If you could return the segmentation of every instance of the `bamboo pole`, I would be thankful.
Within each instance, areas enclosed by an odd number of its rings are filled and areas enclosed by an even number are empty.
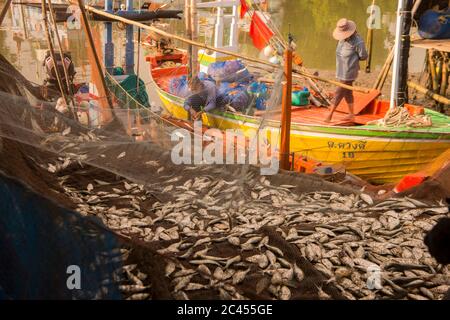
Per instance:
[[[105,121],[108,122],[113,118],[112,114],[112,110],[113,106],[112,101],[106,82],[102,69],[100,61],[95,48],[95,45],[88,21],[86,12],[83,0],[77,0],[81,13],[81,22],[85,31],[87,35],[88,39],[89,48],[94,58],[95,64],[93,71],[97,73],[101,81],[101,88],[98,88],[99,92],[101,92],[105,95],[109,108],[109,112],[105,110],[107,108],[103,108],[103,112],[106,112],[105,117]]]
[[[436,70],[436,66],[433,59],[433,53],[434,53],[433,49],[429,49],[428,52],[428,59],[430,70],[431,77],[432,89],[435,92],[437,92],[438,88],[437,75]]]
[[[285,52],[285,70],[286,82],[283,86],[282,106],[281,123],[281,138],[280,159],[280,163],[281,169],[286,170],[291,170],[290,161],[290,133],[291,123],[292,101],[292,51],[289,47]]]
[[[388,57],[386,58],[385,62],[382,67],[373,86],[373,89],[378,89],[382,78],[384,73],[385,73],[385,69],[387,68],[388,64],[391,59],[392,54],[393,56],[393,52],[392,49],[389,53]]]
[[[4,18],[5,18],[8,11],[10,7],[10,5],[12,1],[13,0],[7,0],[3,7],[1,12],[0,15],[0,26],[2,25]]]
[[[61,76],[58,69],[56,57],[54,49],[52,40],[50,34],[48,24],[47,10],[46,5],[46,1],[42,0],[41,3],[42,17],[44,25],[44,28],[50,53],[53,63],[57,80],[58,85],[63,99],[66,106],[69,106],[68,100],[63,86]]]
[[[126,24],[131,24],[146,30],[148,30],[165,37],[177,40],[187,44],[194,45],[201,48],[214,51],[239,58],[243,60],[249,61],[279,69],[283,67],[260,59],[248,57],[244,55],[223,49],[216,48],[212,46],[193,41],[164,31],[154,27],[146,25],[142,23],[133,21],[119,16],[102,11],[90,6],[86,5],[86,10],[94,13],[103,16],[113,19],[113,20],[122,22]],[[300,70],[294,70],[297,75],[293,75],[294,78],[300,78],[304,77],[324,82],[353,91],[365,93],[370,93],[370,89],[354,86],[345,85],[337,81],[326,79],[319,76],[316,76]]]
[[[391,69],[393,63],[393,59],[392,57],[389,61],[388,66],[387,64],[385,71],[384,69],[384,73],[381,76],[380,82],[377,89],[380,91],[382,90],[389,75],[389,73]]]
[[[408,85],[409,87],[414,89],[428,97],[434,100],[447,106],[449,106],[450,104],[450,99],[435,93],[428,89],[421,86],[420,85],[410,81],[409,80]]]
[[[445,97],[448,86],[448,61],[447,54],[442,52],[441,51],[442,58],[443,56],[442,73],[442,78],[441,80],[440,95]]]
[[[440,52],[441,56],[442,56],[441,69],[440,89],[439,95],[440,94],[441,96],[445,96],[446,94],[448,83],[448,67],[447,54],[442,52]],[[439,108],[442,112],[444,110],[444,106],[440,103]]]

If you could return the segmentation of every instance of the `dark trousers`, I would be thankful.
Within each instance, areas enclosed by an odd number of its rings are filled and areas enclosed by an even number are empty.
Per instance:
[[[348,104],[353,104],[354,100],[353,91],[351,90],[340,87],[338,87],[335,93],[334,104],[336,106],[338,106],[342,100],[343,99],[345,99]],[[343,80],[339,81],[344,84],[352,86],[353,85],[353,81],[341,81]]]

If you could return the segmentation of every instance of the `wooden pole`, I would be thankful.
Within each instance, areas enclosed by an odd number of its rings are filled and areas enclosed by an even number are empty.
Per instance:
[[[410,34],[413,21],[412,16],[413,0],[405,0],[405,3],[403,16],[403,20],[401,28],[401,49],[399,55],[400,56],[398,81],[397,104],[399,106],[401,106],[408,102],[409,98],[408,86],[407,86],[409,71],[409,63],[411,42],[411,38]]]
[[[0,14],[0,26],[2,25],[4,18],[5,18],[8,11],[10,7],[10,5],[12,1],[13,0],[7,0]]]
[[[401,61],[402,39],[402,33],[404,21],[405,14],[404,10],[406,6],[406,0],[398,0],[397,17],[395,37],[394,52],[394,56],[392,78],[391,92],[390,103],[390,108],[391,110],[399,106],[398,101],[398,94],[400,86],[400,82],[399,81],[400,77]]]
[[[136,78],[137,78],[136,83],[136,94],[140,93],[139,92],[140,68],[140,61],[141,43],[141,28],[138,28],[138,46],[137,59]]]
[[[291,126],[292,92],[292,56],[293,56],[291,48],[287,48],[285,52],[285,71],[286,81],[283,87],[282,105],[281,124],[281,140],[280,159],[280,163],[281,169],[286,170],[290,170],[290,132]]]
[[[450,99],[447,98],[437,94],[413,82],[409,81],[408,84],[409,87],[414,89],[428,97],[434,100],[447,106],[450,106]]]
[[[368,30],[367,37],[367,39],[368,59],[366,61],[366,73],[371,73],[371,67],[373,48],[373,36],[374,32],[372,20],[373,18],[373,12],[376,0],[373,0],[371,8],[371,14],[370,19],[371,17],[371,23]]]
[[[197,46],[197,47],[221,53],[239,58],[243,60],[269,66],[273,68],[280,69],[280,66],[260,59],[250,57],[237,53],[223,49],[218,48],[205,44],[197,42],[172,34],[151,26],[146,25],[142,23],[133,21],[119,16],[102,11],[87,5],[84,7],[90,12],[113,19],[113,20],[122,22],[126,24],[131,24],[139,27],[143,29],[151,31],[161,36],[177,40],[184,43]],[[335,85],[336,86],[358,92],[367,93],[371,91],[370,89],[354,86],[349,86],[336,81],[323,78],[319,76],[316,76],[300,70],[296,70],[293,72],[298,74],[292,76],[295,78],[300,78],[304,77]]]
[[[440,95],[445,97],[448,86],[448,64],[448,60],[447,53],[441,52],[442,57],[443,61],[442,68],[442,78],[441,80]]]
[[[190,12],[191,34],[191,40],[198,42],[198,17],[197,4],[197,0],[190,0]],[[193,73],[197,74],[198,70],[198,47],[196,46],[192,46],[192,50],[191,55],[192,62],[191,62]]]
[[[438,87],[437,77],[436,68],[436,64],[435,66],[433,55],[434,55],[434,51],[433,49],[429,49],[428,52],[428,62],[430,69],[431,78],[432,86],[432,90],[436,93],[437,93]]]
[[[83,0],[77,0],[81,13],[81,22],[84,29],[88,38],[89,50],[90,50],[95,62],[95,66],[93,66],[92,70],[97,73],[101,81],[101,88],[98,88],[99,92],[105,95],[108,105],[110,111],[108,113],[104,108],[103,110],[105,118],[105,122],[109,122],[112,118],[112,113],[111,111],[113,107],[112,100],[108,90],[106,82],[98,55],[97,55],[94,41],[89,25],[85,8]]]
[[[384,76],[386,72],[386,69],[388,69],[387,71],[388,73],[390,69],[393,61],[393,57],[394,53],[393,49],[391,49],[387,58],[377,78],[373,88],[379,90],[380,90],[380,85]]]
[[[66,106],[69,106],[68,100],[62,82],[61,76],[58,69],[56,57],[54,49],[52,40],[50,34],[48,24],[46,1],[42,0],[41,3],[42,16],[44,25],[44,28],[50,53],[53,63],[57,80],[58,85],[63,99]]]
[[[191,12],[190,8],[191,4],[191,0],[185,0],[185,8],[184,12],[185,22],[186,35],[187,39],[192,40],[192,33]],[[188,43],[188,48],[187,52],[188,58],[188,71],[189,69],[188,77],[190,80],[193,76],[193,64],[192,57],[193,49],[193,45],[192,43]]]
[[[393,59],[391,59],[390,62],[386,68],[386,69],[380,81],[380,83],[378,89],[380,91],[382,90],[389,75],[389,73],[393,63]]]

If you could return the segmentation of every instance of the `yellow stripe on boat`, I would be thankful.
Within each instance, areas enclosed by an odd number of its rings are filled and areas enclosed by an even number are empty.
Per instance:
[[[450,148],[450,140],[446,140],[434,139],[398,139],[387,137],[370,137],[302,131],[293,129],[291,133],[291,151],[300,153],[313,159],[329,164],[343,164],[349,172],[367,181],[380,184],[397,182],[407,174],[413,173],[418,171],[438,157]],[[259,124],[228,118],[215,114],[203,114],[202,122],[205,126],[217,128],[221,130],[232,129],[239,129],[244,132],[257,129]],[[173,117],[183,120],[188,120],[188,113],[176,99],[171,99],[170,95],[158,88],[158,93],[166,109]],[[271,127],[271,133],[279,135],[279,128]]]

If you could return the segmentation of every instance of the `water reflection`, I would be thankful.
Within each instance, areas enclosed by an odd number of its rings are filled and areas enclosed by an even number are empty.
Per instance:
[[[274,0],[271,7],[275,9],[279,8],[274,14],[274,21],[280,21],[281,29],[284,34],[288,33],[290,28],[291,32],[295,35],[299,49],[308,65],[313,68],[326,69],[335,69],[334,53],[336,46],[336,42],[332,39],[331,34],[338,20],[343,17],[353,20],[358,24],[358,31],[365,40],[367,32],[367,19],[369,18],[368,7],[372,5],[372,0],[303,0],[299,1],[291,0]],[[380,8],[380,15],[381,29],[374,31],[374,43],[373,62],[375,66],[383,63],[386,58],[388,48],[394,39],[396,1],[388,0],[377,0],[376,3]]]

